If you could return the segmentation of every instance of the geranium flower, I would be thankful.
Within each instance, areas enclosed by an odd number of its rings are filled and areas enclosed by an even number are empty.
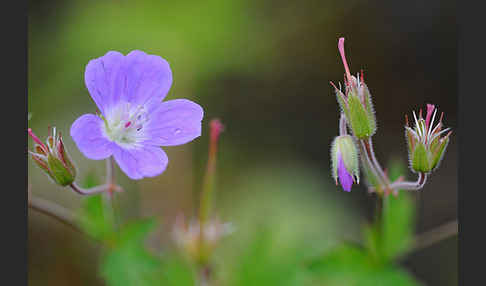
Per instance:
[[[172,146],[184,144],[200,136],[203,110],[198,104],[186,99],[178,99],[162,102],[170,88],[172,83],[172,73],[167,61],[160,57],[135,50],[125,56],[119,52],[111,51],[99,58],[91,60],[86,67],[85,74],[85,84],[100,113],[96,115],[92,114],[85,114],[81,116],[72,124],[70,133],[80,151],[88,158],[95,160],[105,159],[112,156],[125,174],[132,179],[140,179],[159,175],[166,169],[168,162],[168,156],[159,146]]]

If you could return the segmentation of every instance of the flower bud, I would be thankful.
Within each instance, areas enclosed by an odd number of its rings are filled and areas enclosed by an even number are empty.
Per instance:
[[[336,137],[332,143],[331,149],[332,171],[332,175],[337,185],[339,181],[344,190],[349,192],[351,189],[351,187],[356,178],[357,183],[359,183],[359,157],[358,150],[351,136],[349,135],[341,135]]]
[[[369,90],[364,81],[363,71],[360,76],[355,77],[350,74],[349,68],[346,59],[344,49],[344,38],[340,38],[338,46],[346,73],[345,82],[345,93],[343,93],[331,82],[335,89],[338,102],[354,135],[359,139],[365,139],[373,135],[376,130],[376,120]]]
[[[57,184],[63,186],[67,186],[73,183],[75,179],[76,172],[75,168],[68,155],[63,143],[61,134],[56,134],[56,128],[49,128],[49,133],[45,144],[34,134],[30,128],[28,130],[29,135],[31,136],[35,143],[34,147],[34,151],[29,151],[34,161],[42,170],[46,172],[51,179]]]
[[[434,105],[430,104],[427,104],[427,111],[425,120],[422,116],[422,110],[420,110],[419,117],[413,112],[415,123],[414,129],[409,126],[408,118],[406,115],[406,122],[405,131],[408,148],[410,166],[413,171],[419,173],[428,173],[436,169],[442,159],[449,141],[449,137],[452,132],[449,127],[442,130],[443,124],[442,125],[443,113],[442,113],[438,123],[435,127],[433,126],[437,111]],[[445,136],[441,137],[446,131],[450,131]]]

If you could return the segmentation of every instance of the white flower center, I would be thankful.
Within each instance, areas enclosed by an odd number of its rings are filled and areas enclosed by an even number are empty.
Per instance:
[[[147,113],[143,105],[133,106],[129,103],[120,103],[118,106],[108,111],[105,118],[102,117],[104,121],[103,128],[106,135],[110,140],[115,142],[124,147],[130,147],[139,142],[144,138],[144,131],[143,129],[144,125],[148,120]]]

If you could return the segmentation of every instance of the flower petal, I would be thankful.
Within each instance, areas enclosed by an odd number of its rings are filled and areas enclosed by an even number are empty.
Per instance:
[[[129,102],[135,105],[140,105],[145,104],[148,109],[155,103],[160,103],[166,95],[170,88],[172,83],[172,74],[168,62],[159,56],[149,55],[141,51],[135,50],[125,56],[119,52],[111,51],[99,58],[91,60],[86,67],[85,76],[85,82],[91,96],[103,115],[107,116],[106,112],[121,101]]]
[[[173,146],[187,143],[200,136],[201,132],[201,123],[204,113],[202,107],[192,101],[184,99],[177,99],[164,102],[159,105],[159,107],[150,114],[150,120],[144,127],[144,133],[148,138],[144,143],[146,144],[160,146]]]
[[[339,180],[341,185],[345,191],[349,192],[351,191],[351,187],[353,183],[353,179],[351,175],[347,170],[342,159],[342,158],[341,154],[338,154],[338,174]]]
[[[141,179],[144,177],[153,177],[158,175],[165,171],[168,163],[168,158],[165,152],[160,147],[148,146],[143,146],[145,147],[130,149],[126,149],[119,147],[115,148],[113,154],[116,161],[123,172],[131,179]]]
[[[79,149],[87,158],[95,160],[105,159],[111,155],[114,144],[105,137],[101,128],[103,121],[99,117],[92,114],[84,114],[77,119],[72,125],[70,130],[70,134]]]
[[[89,61],[85,70],[85,84],[91,96],[102,114],[106,116],[105,111],[115,104],[119,98],[119,90],[122,76],[121,72],[123,63],[125,57],[121,53],[114,51],[109,51],[104,56]]]
[[[121,94],[123,100],[135,104],[144,104],[149,108],[155,103],[159,103],[164,99],[170,88],[172,83],[172,73],[168,62],[159,56],[149,55],[139,50],[135,50],[126,55],[123,67],[124,73],[124,77],[121,81],[121,86],[124,86],[124,90]]]

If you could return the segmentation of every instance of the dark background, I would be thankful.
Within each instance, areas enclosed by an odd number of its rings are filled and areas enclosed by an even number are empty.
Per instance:
[[[353,187],[352,193],[345,193],[334,187],[329,171],[329,144],[338,131],[338,106],[328,81],[341,82],[344,72],[337,48],[337,39],[344,35],[348,62],[353,73],[362,69],[373,97],[378,124],[374,142],[378,158],[385,165],[395,157],[408,162],[403,129],[404,115],[434,102],[445,114],[445,124],[455,129],[457,125],[457,48],[456,3],[452,1],[227,1],[221,0],[199,1],[30,1],[29,5],[28,71],[30,126],[41,136],[46,136],[48,124],[54,124],[67,135],[71,123],[83,113],[93,113],[96,108],[84,86],[84,67],[90,59],[101,56],[109,50],[117,50],[125,54],[136,48],[168,59],[174,74],[174,84],[166,99],[189,98],[201,104],[205,110],[205,125],[213,117],[219,117],[227,125],[221,144],[219,181],[222,205],[244,189],[239,182],[270,176],[283,182],[290,175],[307,183],[307,176],[318,177],[320,192],[338,202],[342,213],[352,208],[363,221],[371,217],[373,200],[363,186]],[[187,145],[167,148],[170,160],[169,169],[160,177],[130,183],[119,171],[120,184],[133,189],[122,201],[125,218],[141,215],[173,216],[179,209],[189,210],[194,207],[206,160],[207,137],[205,132],[202,137]],[[96,247],[48,218],[32,212],[29,216],[29,281],[31,285],[97,285],[101,281],[93,274],[96,270]],[[415,198],[418,206],[417,233],[422,232],[457,218],[457,142],[454,135],[439,169]],[[451,238],[407,258],[404,265],[428,285],[457,285],[457,238]],[[29,160],[29,183],[34,194],[75,210],[81,200],[67,191],[50,184]],[[79,152],[68,135],[65,142],[77,164],[81,178],[90,174],[103,174],[103,163],[86,160]],[[293,190],[298,195],[307,185],[303,184]]]

